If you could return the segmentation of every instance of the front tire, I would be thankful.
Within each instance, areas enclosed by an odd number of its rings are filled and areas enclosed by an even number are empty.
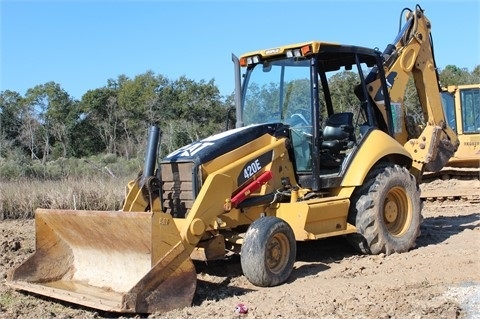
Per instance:
[[[254,285],[264,287],[272,287],[284,283],[288,278],[292,271],[296,256],[296,241],[291,227],[284,221],[276,217],[268,216],[256,220],[251,224],[246,233],[244,238],[244,242],[241,248],[241,264],[243,272],[247,279]]]
[[[414,247],[416,239],[420,233],[420,225],[422,220],[421,209],[420,190],[415,179],[406,168],[396,165],[391,166],[382,166],[375,169],[367,176],[365,184],[359,187],[352,197],[352,207],[350,211],[349,222],[354,223],[357,229],[357,233],[348,237],[351,244],[360,252],[366,254],[378,254],[383,253],[388,254],[405,252]]]

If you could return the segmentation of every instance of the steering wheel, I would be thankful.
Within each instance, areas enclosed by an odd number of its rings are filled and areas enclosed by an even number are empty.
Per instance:
[[[289,112],[291,114],[288,120],[286,121],[292,126],[311,126],[310,119],[310,113],[308,109],[302,108],[296,108],[298,109],[294,109],[291,113]]]
[[[299,113],[293,113],[290,117],[290,119],[286,121],[292,126],[310,126],[310,124],[304,116],[303,114]]]

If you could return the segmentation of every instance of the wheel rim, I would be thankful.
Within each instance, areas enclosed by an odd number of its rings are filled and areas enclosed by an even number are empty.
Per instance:
[[[266,263],[268,268],[274,273],[280,273],[288,262],[288,258],[290,247],[288,239],[285,235],[281,233],[277,233],[270,239],[267,245],[266,256]]]
[[[384,203],[383,216],[384,222],[389,233],[394,236],[402,236],[408,229],[410,225],[412,218],[413,214],[412,209],[412,205],[411,201],[406,192],[404,188],[400,187],[394,187],[388,192]]]

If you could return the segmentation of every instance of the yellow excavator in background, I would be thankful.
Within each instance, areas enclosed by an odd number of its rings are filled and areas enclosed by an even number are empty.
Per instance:
[[[236,128],[192,143],[168,155],[157,164],[156,158],[160,129],[154,125],[150,131],[143,173],[128,185],[128,192],[121,212],[36,209],[36,252],[8,275],[7,282],[12,287],[106,311],[143,313],[162,312],[191,305],[196,287],[196,272],[192,258],[206,260],[223,258],[227,254],[240,254],[242,270],[248,280],[258,286],[274,286],[284,283],[290,276],[296,256],[296,242],[343,235],[362,253],[371,254],[405,252],[414,247],[422,219],[419,182],[425,169],[439,172],[458,148],[458,138],[445,121],[430,33],[431,24],[418,4],[415,10],[406,10],[406,21],[395,40],[384,51],[356,46],[314,41],[283,46],[232,57],[235,67]],[[413,75],[427,124],[419,136],[411,137],[407,131],[403,102],[407,81]],[[330,87],[331,76],[341,71],[353,71],[359,76],[349,89],[359,99],[356,105],[335,104]]]
[[[477,189],[469,187],[463,187],[461,181],[467,181],[480,180],[480,84],[470,84],[468,85],[454,85],[443,88],[441,93],[444,111],[448,125],[455,131],[460,142],[458,149],[442,170],[434,172],[426,171],[422,177],[422,189],[421,198],[429,201],[438,200],[442,201],[447,200],[460,200],[464,202],[476,203],[480,201],[480,195]],[[448,189],[439,185],[433,187],[425,186],[431,183],[438,183],[439,179],[447,181],[453,179],[458,182],[450,183]]]
[[[473,168],[477,170],[477,178],[480,172],[480,84],[473,84],[471,85],[465,85],[449,86],[442,91],[442,98],[445,115],[449,125],[456,133],[460,142],[458,149],[454,155],[447,163],[447,167],[468,168]]]

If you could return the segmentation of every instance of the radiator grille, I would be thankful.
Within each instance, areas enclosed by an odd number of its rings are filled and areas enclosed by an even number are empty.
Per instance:
[[[193,173],[194,163],[190,162],[182,163],[177,163],[174,162],[170,163],[161,163],[162,185],[162,201],[163,207],[166,213],[170,213],[174,217],[182,218],[186,216],[190,210],[194,202],[193,181],[194,177]]]

